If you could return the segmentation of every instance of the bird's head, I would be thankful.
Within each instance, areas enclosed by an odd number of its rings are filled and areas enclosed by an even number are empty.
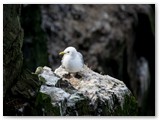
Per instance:
[[[72,55],[76,53],[78,51],[73,47],[68,47],[63,51],[58,54],[61,55]]]

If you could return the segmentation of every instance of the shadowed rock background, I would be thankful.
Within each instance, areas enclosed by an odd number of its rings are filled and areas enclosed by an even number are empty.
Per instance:
[[[22,27],[24,31],[23,52],[24,62],[29,69],[33,72],[39,66],[50,66],[53,70],[60,66],[61,62],[60,61],[61,59],[58,54],[59,52],[64,50],[68,46],[74,46],[79,51],[83,54],[85,63],[93,70],[102,74],[107,74],[123,81],[132,92],[138,101],[139,111],[138,115],[155,115],[155,5],[86,5],[22,5],[20,19]]]

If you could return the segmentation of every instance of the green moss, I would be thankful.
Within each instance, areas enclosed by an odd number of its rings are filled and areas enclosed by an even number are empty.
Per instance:
[[[123,111],[124,114],[127,115],[134,116],[138,114],[138,105],[136,100],[134,96],[132,95],[128,96],[127,94],[125,97],[125,99]]]
[[[137,109],[138,111],[137,103],[134,96],[130,95],[131,96],[126,95],[124,98],[124,103],[122,108],[119,103],[119,105],[116,105],[114,112],[113,116],[114,115],[121,116],[133,116],[137,115]]]
[[[53,106],[51,103],[51,99],[49,95],[39,92],[39,93],[36,98],[35,106],[37,110],[38,114],[39,115],[54,116],[60,116],[60,110],[59,106]]]
[[[123,107],[122,107],[120,102],[118,100],[116,96],[114,97],[113,98],[114,102],[114,106],[115,107],[111,108],[108,103],[104,103],[100,106],[104,106],[102,108],[103,113],[102,111],[101,115],[106,116],[106,115],[109,116],[136,116],[138,113],[138,109],[137,102],[134,96],[130,95],[126,95],[125,94],[124,99]]]
[[[43,69],[43,67],[37,67],[36,72],[35,70],[35,74],[37,74],[37,75],[42,73]]]
[[[91,115],[90,110],[88,104],[89,106],[89,100],[85,99],[83,100],[81,100],[76,103],[76,109],[78,113],[79,116],[86,115]]]

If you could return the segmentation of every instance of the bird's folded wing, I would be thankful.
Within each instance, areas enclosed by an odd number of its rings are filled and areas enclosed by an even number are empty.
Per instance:
[[[84,65],[84,60],[82,55],[79,51],[78,54],[79,55],[82,62]]]

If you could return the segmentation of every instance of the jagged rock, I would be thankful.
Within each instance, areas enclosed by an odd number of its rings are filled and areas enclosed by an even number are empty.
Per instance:
[[[13,95],[20,96],[27,99],[34,99],[32,98],[36,97],[37,92],[38,93],[40,86],[41,85],[39,80],[38,79],[37,75],[33,74],[30,74],[32,73],[28,70],[23,70],[22,72],[23,74],[18,77],[18,79],[17,83],[15,83],[11,89]]]
[[[136,101],[131,92],[126,86],[123,82],[108,75],[102,75],[95,72],[86,66],[84,66],[84,69],[76,75],[68,74],[68,72],[61,66],[58,68],[53,72],[50,68],[44,66],[40,73],[39,71],[38,73],[39,78],[44,78],[46,82],[42,85],[40,89],[40,93],[46,94],[49,95],[53,109],[56,108],[56,114],[54,113],[49,115],[64,115],[62,116],[69,115],[79,116],[82,115],[136,115],[137,113],[137,105]],[[44,110],[46,114],[47,113],[47,109]]]

